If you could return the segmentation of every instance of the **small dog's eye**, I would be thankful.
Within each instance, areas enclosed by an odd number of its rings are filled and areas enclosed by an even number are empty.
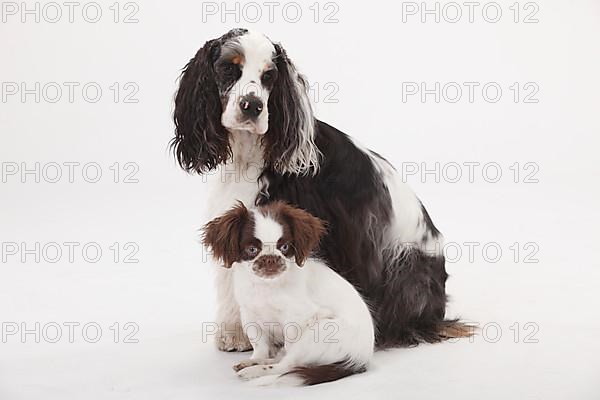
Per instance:
[[[255,246],[250,246],[246,248],[246,252],[250,255],[253,256],[257,254],[258,254],[259,251],[257,247]]]
[[[280,246],[280,250],[282,253],[286,253],[289,249],[289,245],[288,243],[284,243],[284,244]]]

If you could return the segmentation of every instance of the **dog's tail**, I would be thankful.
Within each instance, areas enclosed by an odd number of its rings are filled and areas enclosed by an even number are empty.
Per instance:
[[[437,343],[451,339],[471,337],[475,334],[477,326],[457,319],[445,319],[441,320],[428,322],[420,321],[417,323],[408,323],[396,328],[393,332],[389,332],[385,335],[381,335],[378,339],[377,344],[377,348],[382,349],[397,347],[411,347],[416,346],[421,343]]]
[[[445,259],[443,254],[432,254],[416,247],[409,247],[398,252],[394,249],[385,254],[385,261],[389,266],[385,271],[385,283],[372,295],[377,329],[376,342],[379,349],[416,346],[420,343],[434,343],[454,338],[459,338],[473,336],[475,326],[456,319],[445,318],[447,299],[445,285],[448,275],[445,269]]]
[[[296,367],[285,373],[280,375],[267,375],[250,381],[257,386],[297,386],[314,385],[333,381],[355,374],[361,373],[366,371],[366,365],[360,365],[352,364],[347,361],[342,361],[324,365],[304,366]]]
[[[445,340],[456,338],[462,338],[474,336],[476,328],[476,325],[464,322],[457,319],[453,319],[451,320],[444,320],[438,323],[437,331],[437,335],[440,341]]]

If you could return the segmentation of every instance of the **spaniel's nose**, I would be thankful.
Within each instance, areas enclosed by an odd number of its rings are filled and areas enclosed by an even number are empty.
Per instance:
[[[246,116],[251,118],[255,118],[259,116],[263,109],[263,103],[260,98],[259,98],[254,95],[250,94],[249,95],[243,96],[239,104],[242,114]]]

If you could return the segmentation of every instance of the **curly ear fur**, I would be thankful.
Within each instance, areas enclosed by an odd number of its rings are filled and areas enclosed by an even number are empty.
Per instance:
[[[214,74],[213,63],[219,55],[221,40],[215,39],[207,42],[188,63],[183,70],[175,100],[174,120],[175,124],[175,137],[171,142],[171,146],[180,166],[187,171],[206,172],[211,170],[228,159],[231,153],[227,130],[221,124],[222,107]]]
[[[319,163],[320,154],[314,142],[314,118],[307,92],[308,88],[305,80],[296,70],[293,64],[280,44],[274,44],[276,52],[274,60],[278,71],[277,80],[269,97],[268,105],[269,113],[269,127],[263,139],[265,162],[281,173],[288,173],[305,174],[310,172],[316,173]]]
[[[234,262],[239,261],[241,256],[241,240],[242,230],[248,221],[250,217],[247,209],[242,202],[239,202],[223,215],[212,220],[203,227],[203,234],[202,241],[204,245],[210,247],[215,258],[223,261],[225,267],[230,268]]]

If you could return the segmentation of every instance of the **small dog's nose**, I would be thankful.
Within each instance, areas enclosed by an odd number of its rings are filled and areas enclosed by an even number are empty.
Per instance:
[[[274,277],[278,275],[285,270],[286,266],[284,261],[280,256],[272,255],[263,255],[257,259],[254,263],[253,267],[253,271],[259,276],[265,278],[270,278]]]
[[[246,116],[251,118],[255,118],[259,116],[263,109],[263,103],[260,98],[254,95],[250,94],[242,97],[239,104],[242,114]]]
[[[266,255],[262,257],[263,262],[265,267],[270,268],[272,267],[280,264],[280,257],[273,255]]]

